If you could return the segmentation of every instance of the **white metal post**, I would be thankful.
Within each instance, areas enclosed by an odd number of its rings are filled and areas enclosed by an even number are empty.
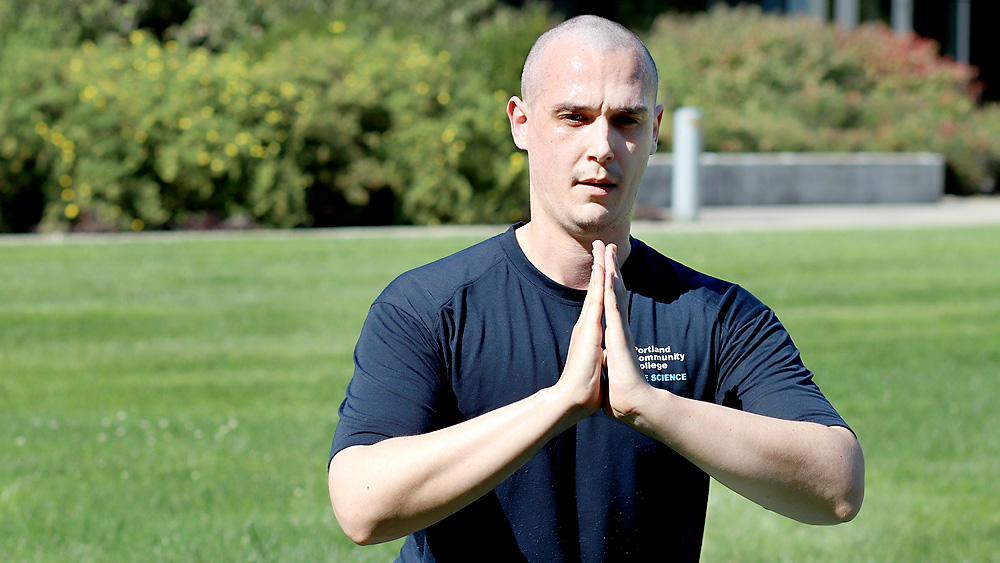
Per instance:
[[[697,220],[699,208],[699,157],[702,150],[701,119],[701,109],[694,107],[680,107],[675,110],[673,120],[673,155],[671,183],[671,207],[673,220],[689,222]]]
[[[899,34],[911,33],[913,29],[912,19],[913,21],[913,0],[892,0],[891,7],[891,23],[893,31]]]
[[[807,9],[810,16],[821,21],[827,21],[827,12],[828,12],[826,0],[807,0]]]
[[[971,0],[957,0],[955,7],[955,59],[956,61],[968,64],[970,59],[970,40],[971,18]]]
[[[859,0],[835,0],[834,5],[834,14],[836,22],[841,28],[847,31],[851,31],[857,28],[860,20],[860,13]]]

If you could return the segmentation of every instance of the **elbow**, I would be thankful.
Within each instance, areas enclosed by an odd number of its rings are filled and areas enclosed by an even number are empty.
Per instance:
[[[860,474],[851,480],[851,484],[846,491],[834,505],[834,515],[837,523],[844,523],[849,522],[857,516],[861,509],[864,497],[864,485],[863,462],[860,469]]]
[[[864,493],[863,488],[863,482],[862,482],[850,490],[833,504],[833,524],[847,523],[854,519],[860,511],[862,506]]]
[[[374,516],[373,507],[355,494],[357,487],[352,485],[346,477],[350,472],[343,467],[336,456],[331,463],[328,475],[328,483],[331,505],[338,524],[346,536],[356,544],[364,546],[386,541],[377,539],[378,533],[378,520]]]
[[[358,545],[371,545],[374,534],[374,527],[356,507],[346,495],[340,494],[334,483],[333,473],[331,472],[329,483],[329,490],[331,503],[335,518],[342,531],[353,542]]]
[[[362,521],[344,517],[335,507],[334,511],[338,522],[345,535],[353,542],[358,545],[363,546],[373,545],[380,542],[375,540],[375,530],[373,526],[367,525]]]
[[[855,437],[851,435],[842,457],[844,463],[839,481],[840,485],[832,503],[832,515],[834,524],[848,522],[854,519],[860,511],[863,503],[865,486],[865,464],[863,454],[860,445]]]
[[[358,503],[350,499],[350,495],[337,494],[331,483],[330,494],[334,515],[341,529],[348,538],[357,545],[365,546],[375,544],[385,540],[378,540],[378,524]]]

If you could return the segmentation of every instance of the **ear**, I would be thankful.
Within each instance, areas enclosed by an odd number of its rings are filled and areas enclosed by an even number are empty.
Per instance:
[[[527,104],[517,96],[512,96],[509,100],[507,106],[507,113],[510,124],[512,136],[515,144],[519,149],[528,150],[528,145],[527,122],[528,117],[526,112],[527,108]]]
[[[662,103],[655,107],[654,112],[655,116],[653,124],[653,136],[650,154],[654,154],[657,150],[658,144],[658,135],[664,111],[664,107]]]

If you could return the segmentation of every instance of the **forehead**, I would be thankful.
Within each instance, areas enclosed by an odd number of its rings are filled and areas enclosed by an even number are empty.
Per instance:
[[[555,41],[546,48],[540,61],[542,68],[537,94],[538,102],[546,106],[566,104],[595,106],[608,105],[614,106],[625,105],[632,107],[652,104],[644,98],[648,92],[644,92],[646,69],[642,58],[634,49],[620,48],[606,51],[594,49],[575,41]]]

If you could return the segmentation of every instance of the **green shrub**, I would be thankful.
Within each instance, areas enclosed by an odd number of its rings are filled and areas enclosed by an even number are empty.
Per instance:
[[[0,100],[0,133],[4,133],[3,164],[0,168],[0,214],[29,195],[45,203],[38,228],[89,230],[202,227],[215,225],[322,226],[353,224],[509,221],[526,212],[526,176],[524,161],[511,142],[503,110],[508,93],[487,86],[475,66],[458,67],[450,51],[430,49],[415,37],[401,39],[388,32],[369,37],[352,31],[347,22],[333,21],[322,34],[301,34],[254,60],[245,52],[216,54],[170,41],[163,44],[139,30],[119,42],[85,43],[76,53],[25,49],[25,57],[4,57],[3,89],[13,94]],[[4,219],[3,230],[24,230],[32,222]]]
[[[44,123],[50,123],[75,101],[62,73],[63,61],[71,54],[68,49],[41,50],[9,45],[0,61],[0,232],[23,232],[31,229],[41,220],[48,202],[59,199],[58,176],[53,176],[53,172],[64,155],[52,142],[51,132]],[[62,135],[54,139],[62,146],[67,141]]]
[[[849,34],[814,20],[768,16],[753,8],[721,9],[693,17],[663,16],[656,21],[647,42],[660,70],[660,96],[669,109],[688,104],[702,108],[705,146],[710,151],[927,151],[944,153],[957,185],[951,188],[966,193],[993,190],[1000,156],[1000,138],[994,133],[1000,107],[977,107],[974,69],[940,57],[933,42],[913,36],[896,35],[882,24],[866,25]],[[662,150],[670,150],[670,128],[665,126]]]
[[[75,1],[49,19],[34,5],[0,0],[0,30],[5,31],[0,54],[0,231],[160,229],[242,225],[285,227],[389,223],[506,222],[527,214],[526,158],[512,144],[503,107],[518,83],[521,62],[535,37],[553,23],[547,10],[531,3],[518,11],[492,0],[403,4],[387,0],[296,0],[280,7],[254,0],[201,0],[169,2]],[[882,26],[867,26],[847,35],[819,22],[765,16],[753,9],[721,9],[694,18],[662,17],[646,40],[661,69],[660,99],[670,108],[694,104],[703,108],[706,149],[717,151],[932,151],[945,153],[951,177],[964,193],[993,190],[1000,165],[1000,109],[977,106],[973,69],[939,58],[932,42],[894,35]],[[133,28],[159,16],[158,34]],[[66,17],[78,23],[62,39],[56,34]],[[670,125],[662,128],[664,151],[670,148]],[[170,14],[155,16],[155,6],[170,6]]]

